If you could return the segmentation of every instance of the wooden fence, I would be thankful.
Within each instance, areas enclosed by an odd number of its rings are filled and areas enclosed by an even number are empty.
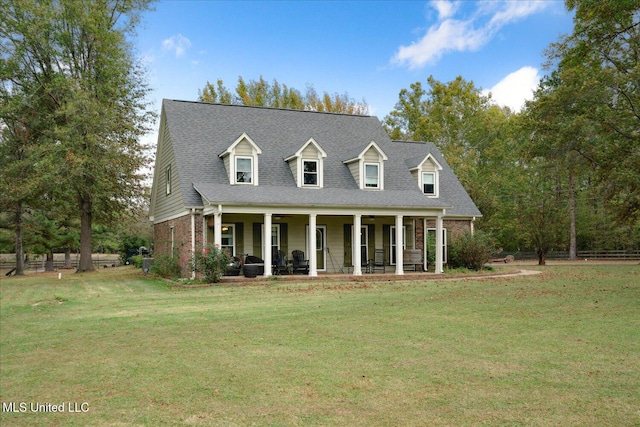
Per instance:
[[[609,250],[607,251],[577,251],[577,259],[600,260],[640,260],[640,250]],[[537,259],[537,255],[536,252],[528,251],[520,251],[513,253],[505,252],[501,254],[505,256],[509,255],[513,255],[516,260],[526,260]],[[552,260],[569,260],[569,251],[552,251],[547,254],[547,259]]]
[[[92,254],[92,261],[95,268],[101,268],[121,265],[121,258],[119,254]],[[25,271],[32,272],[44,271],[45,269],[46,257],[39,257],[36,259],[31,258],[27,264],[25,264]],[[0,271],[5,272],[15,268],[15,255],[8,254],[0,255]],[[54,269],[62,269],[65,265],[64,258],[64,254],[54,254]],[[75,254],[71,256],[70,264],[73,269],[77,268],[79,261],[79,256]]]

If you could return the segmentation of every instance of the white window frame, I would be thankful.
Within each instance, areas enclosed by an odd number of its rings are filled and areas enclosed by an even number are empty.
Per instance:
[[[281,238],[280,228],[280,224],[272,224],[271,229],[270,242],[272,250],[273,252],[273,249],[280,250]],[[264,237],[264,222],[261,226],[262,237],[263,235]],[[274,246],[274,229],[275,231],[276,244]],[[264,259],[264,255],[263,253],[263,257]]]
[[[442,242],[443,260],[443,264],[447,263],[447,229],[443,227],[442,230],[443,235],[442,236]],[[435,239],[436,228],[427,228],[426,230],[428,236],[430,232],[433,232],[434,238]]]
[[[171,183],[172,176],[171,165],[168,165],[166,169],[165,177],[166,181],[166,195],[170,195],[171,194],[172,186],[172,181]]]
[[[302,186],[307,187],[320,187],[320,161],[316,159],[302,159]],[[305,172],[305,163],[315,163],[316,167],[316,172]],[[305,175],[314,173],[315,177],[315,184],[309,184],[305,182]]]
[[[235,162],[234,180],[235,184],[246,185],[254,185],[255,174],[254,171],[254,158],[250,156],[235,156],[234,162]],[[250,168],[249,172],[250,174],[250,181],[238,181],[238,173],[244,173],[247,171],[238,171],[238,160],[250,160]]]
[[[363,189],[370,189],[374,190],[381,189],[381,167],[380,163],[370,162],[365,162],[363,166]],[[367,186],[367,166],[375,166],[377,171],[376,180],[376,186]]]
[[[390,253],[389,255],[390,265],[396,265],[396,241],[395,243],[396,235],[396,225],[390,227],[390,239],[389,241]],[[403,250],[407,249],[406,248],[406,240],[407,242],[406,235],[407,227],[403,225]]]
[[[226,248],[230,248],[231,250],[230,256],[235,256],[236,254],[236,237],[235,233],[236,229],[235,224],[222,224],[221,228],[221,250],[224,250]],[[231,229],[231,245],[226,245],[222,243],[223,242],[223,238],[225,226],[228,229],[226,230]]]
[[[427,172],[422,172],[422,189],[424,194],[430,196],[437,196],[438,193],[437,188],[437,174],[434,172],[431,171]],[[428,193],[425,189],[426,182],[425,177],[429,175],[432,177],[432,181],[431,185],[433,185],[433,191]]]
[[[368,262],[369,258],[368,250],[369,242],[369,232],[368,234],[369,229],[366,225],[362,225],[364,226],[361,226],[361,245],[360,252],[362,255],[362,248],[364,248],[365,255],[365,259],[361,259],[361,264],[365,264]]]

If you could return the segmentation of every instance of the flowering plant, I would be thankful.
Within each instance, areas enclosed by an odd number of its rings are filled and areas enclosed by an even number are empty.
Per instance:
[[[218,246],[209,245],[204,250],[202,254],[196,254],[196,270],[205,276],[208,281],[215,283],[219,282],[222,277],[231,264],[231,258],[226,251],[222,250]]]

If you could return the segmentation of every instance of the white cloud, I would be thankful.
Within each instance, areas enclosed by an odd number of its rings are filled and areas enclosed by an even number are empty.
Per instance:
[[[483,91],[483,94],[486,95],[490,92],[495,103],[501,106],[506,106],[518,113],[524,105],[525,100],[531,100],[534,92],[538,86],[541,78],[537,69],[529,66],[525,66],[514,72],[508,75],[490,89]]]
[[[164,40],[162,44],[164,50],[172,51],[175,55],[178,58],[182,57],[187,49],[191,48],[191,41],[187,38],[182,35],[183,34],[179,34]]]
[[[459,2],[452,2],[445,0],[433,0],[430,5],[438,11],[439,19],[445,19],[455,14],[456,11],[459,5]]]
[[[540,1],[494,1],[480,2],[468,19],[458,19],[454,18],[459,9],[459,3],[443,0],[433,1],[429,4],[438,12],[438,22],[431,26],[420,40],[412,42],[409,46],[401,46],[393,57],[392,62],[398,65],[406,65],[412,69],[421,67],[428,63],[433,63],[440,59],[443,54],[452,51],[476,51],[489,42],[502,27],[539,11],[548,6],[548,2]]]

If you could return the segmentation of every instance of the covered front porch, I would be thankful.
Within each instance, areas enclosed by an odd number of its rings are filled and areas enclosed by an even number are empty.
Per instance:
[[[407,272],[425,271],[429,268],[436,273],[442,273],[446,248],[446,239],[443,229],[444,209],[417,210],[379,210],[316,209],[312,212],[304,208],[227,206],[220,205],[203,209],[203,243],[213,244],[242,259],[248,254],[264,259],[264,278],[284,272],[274,266],[274,255],[284,253],[290,261],[293,251],[302,251],[308,263],[308,277],[332,275],[362,276],[368,273],[403,275]],[[431,224],[432,249],[429,255],[427,223]],[[427,260],[431,258],[431,265]]]

